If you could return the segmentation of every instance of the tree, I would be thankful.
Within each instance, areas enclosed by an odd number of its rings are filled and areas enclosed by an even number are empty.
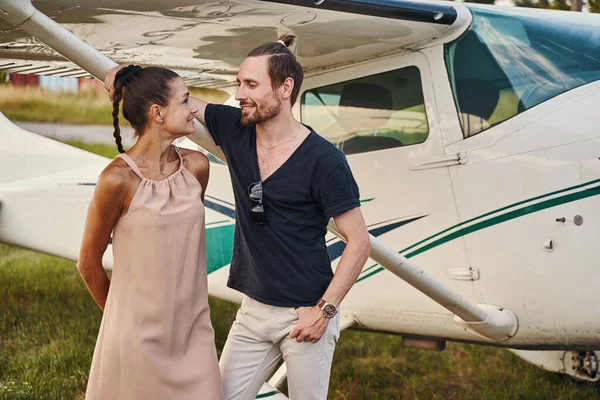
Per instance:
[[[513,4],[518,7],[535,8],[549,8],[546,6],[541,5],[538,1],[534,0],[513,0]]]
[[[589,11],[593,13],[600,13],[600,0],[588,0]]]

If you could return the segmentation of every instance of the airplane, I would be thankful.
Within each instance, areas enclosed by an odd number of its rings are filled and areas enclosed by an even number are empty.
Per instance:
[[[406,346],[441,351],[449,341],[504,347],[541,368],[585,381],[600,381],[600,304],[597,300],[595,247],[600,237],[600,135],[595,119],[600,101],[600,17],[589,14],[427,0],[336,1],[282,0],[151,0],[36,0],[0,0],[0,71],[102,79],[115,62],[165,66],[179,72],[189,86],[223,89],[231,96],[226,104],[235,105],[237,67],[250,49],[289,31],[299,36],[295,52],[305,71],[305,79],[294,114],[346,154],[361,191],[361,208],[371,233],[372,254],[341,307],[342,328],[399,333]],[[0,241],[76,261],[86,212],[99,172],[108,164],[108,159],[23,131],[0,114]],[[241,295],[226,287],[233,237],[235,206],[225,157],[199,122],[195,133],[178,144],[208,151],[213,161],[210,186],[206,195],[209,295],[239,303]],[[257,398],[286,398],[276,389],[286,378],[285,363],[265,384]],[[335,270],[345,242],[331,222],[326,244]],[[112,268],[110,245],[104,259],[106,268]]]

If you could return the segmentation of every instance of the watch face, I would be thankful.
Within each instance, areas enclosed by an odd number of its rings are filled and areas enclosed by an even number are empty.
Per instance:
[[[327,304],[323,309],[323,313],[325,317],[330,318],[334,317],[336,315],[337,311],[336,307],[332,304]]]

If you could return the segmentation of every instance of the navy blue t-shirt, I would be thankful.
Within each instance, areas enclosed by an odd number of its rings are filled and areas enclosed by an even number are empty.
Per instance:
[[[241,124],[241,109],[228,106],[209,104],[205,112],[206,126],[214,139],[226,155],[236,203],[236,220],[233,251],[228,286],[264,304],[283,307],[313,306],[322,296],[331,281],[333,275],[325,241],[328,220],[360,205],[358,188],[343,153],[332,144],[312,131],[286,162],[262,182],[265,225],[251,222],[251,209],[257,204],[248,195],[249,187],[260,179],[256,147],[256,127],[246,127]]]

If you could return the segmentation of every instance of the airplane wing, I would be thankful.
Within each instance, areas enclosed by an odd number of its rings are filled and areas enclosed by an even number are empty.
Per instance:
[[[470,22],[470,12],[461,4],[442,1],[391,0],[374,2],[364,0],[315,2],[311,0],[271,1],[245,0],[223,2],[191,0],[166,1],[112,0],[40,0],[35,2],[36,8],[110,58],[120,63],[134,62],[139,64],[164,66],[178,71],[190,86],[213,88],[223,88],[234,84],[238,66],[251,49],[267,41],[274,41],[282,32],[294,32],[299,38],[296,53],[307,74],[317,73],[322,70],[373,58],[429,46],[444,40],[451,40],[461,34]],[[40,41],[12,24],[21,22],[18,18],[10,22],[0,19],[0,71],[60,76],[82,77],[91,75],[70,62]],[[24,1],[1,0],[0,8],[19,3]],[[0,17],[11,20],[10,11]]]

